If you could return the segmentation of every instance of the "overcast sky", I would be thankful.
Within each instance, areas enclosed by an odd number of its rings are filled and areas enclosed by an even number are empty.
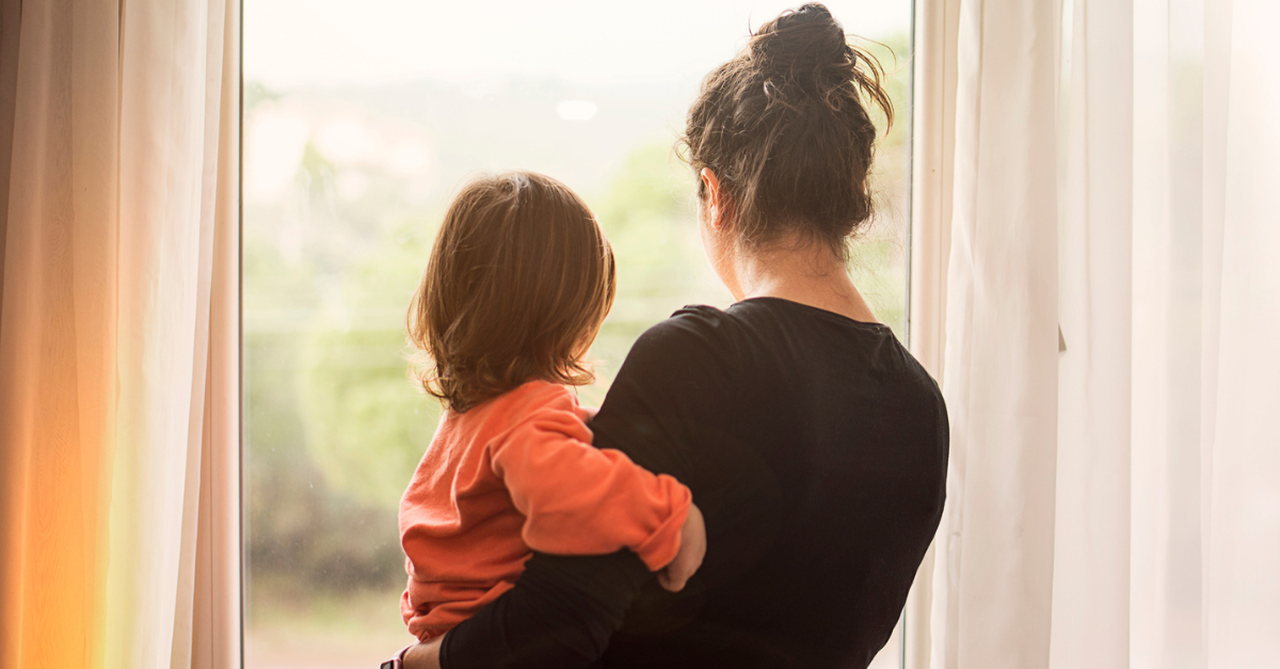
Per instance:
[[[390,83],[426,78],[459,81],[515,76],[557,78],[579,83],[667,81],[700,77],[742,47],[747,31],[797,3],[748,0],[639,0],[634,2],[567,0],[519,0],[506,2],[394,0],[245,0],[245,76],[279,90],[307,84]],[[845,0],[826,3],[849,33],[873,38],[909,30],[910,0]]]

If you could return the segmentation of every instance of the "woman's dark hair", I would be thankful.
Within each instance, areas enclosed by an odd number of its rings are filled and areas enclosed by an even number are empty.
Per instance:
[[[681,142],[696,175],[705,167],[714,171],[728,200],[731,228],[742,242],[757,248],[793,231],[827,245],[844,258],[847,238],[872,215],[873,205],[867,179],[872,162],[877,131],[867,110],[871,103],[881,108],[891,125],[894,110],[883,85],[884,71],[876,58],[849,44],[842,28],[824,5],[812,3],[787,11],[761,26],[738,55],[708,75],[688,115],[687,128]],[[699,197],[705,196],[705,185],[699,180]]]
[[[407,322],[410,342],[428,358],[417,366],[417,375],[425,390],[456,412],[462,412],[533,379],[576,385],[588,383],[594,378],[580,358],[610,309],[616,292],[616,273],[613,252],[590,210],[579,196],[559,181],[536,173],[513,172],[478,179],[464,186],[447,211],[419,287],[410,306]]]

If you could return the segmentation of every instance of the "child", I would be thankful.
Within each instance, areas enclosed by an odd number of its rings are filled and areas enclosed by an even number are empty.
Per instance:
[[[410,339],[430,360],[420,378],[428,393],[442,400],[446,412],[400,503],[400,530],[409,578],[400,606],[409,631],[423,641],[440,636],[512,587],[532,550],[562,554],[608,554],[627,547],[635,552],[669,590],[678,590],[699,566],[705,551],[705,531],[688,489],[668,475],[655,475],[634,464],[622,452],[592,448],[587,412],[566,386],[588,383],[593,378],[582,362],[616,294],[612,249],[585,203],[562,183],[539,174],[515,172],[472,181],[449,207],[409,314]]]

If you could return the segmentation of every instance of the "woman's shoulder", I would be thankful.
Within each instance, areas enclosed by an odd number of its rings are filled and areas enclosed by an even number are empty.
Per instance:
[[[637,354],[685,357],[690,354],[713,354],[716,358],[734,354],[734,341],[738,335],[738,325],[728,312],[708,305],[687,305],[677,310],[669,317],[648,328],[639,338],[631,352]]]
[[[645,332],[667,337],[683,337],[697,339],[733,337],[737,333],[738,321],[731,312],[713,306],[700,304],[691,304],[678,309],[667,318],[651,327]]]
[[[741,342],[732,319],[723,311],[710,306],[692,305],[679,309],[669,317],[648,328],[633,344],[616,376],[610,391],[610,397],[630,391],[652,396],[656,393],[673,400],[690,401],[690,394],[722,394],[725,386],[733,384],[741,367]]]

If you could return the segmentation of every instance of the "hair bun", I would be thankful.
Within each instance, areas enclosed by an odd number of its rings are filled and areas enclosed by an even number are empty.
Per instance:
[[[784,12],[775,19],[761,26],[752,36],[748,47],[752,58],[758,63],[761,72],[771,79],[773,75],[799,75],[805,72],[833,68],[847,72],[854,66],[853,52],[848,43],[842,27],[823,4],[809,3],[798,8]]]
[[[812,3],[785,12],[755,30],[745,48],[706,77],[698,98],[690,109],[682,143],[695,174],[708,167],[717,175],[737,241],[756,249],[798,233],[802,238],[827,244],[841,258],[847,257],[845,242],[856,228],[871,217],[874,202],[868,182],[878,131],[868,109],[874,105],[882,109],[887,123],[892,124],[893,106],[884,85],[884,72],[875,56],[847,42],[844,30],[824,5]],[[699,198],[706,196],[706,181],[699,180]]]

